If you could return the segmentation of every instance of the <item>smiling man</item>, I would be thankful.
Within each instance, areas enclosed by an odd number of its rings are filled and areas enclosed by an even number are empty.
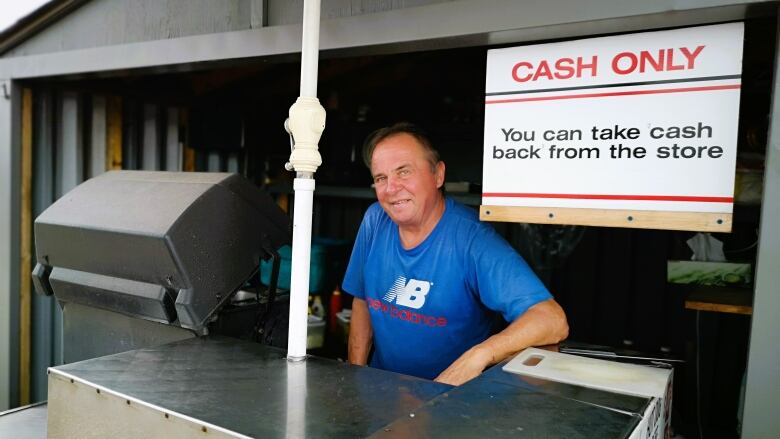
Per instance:
[[[480,222],[475,211],[445,197],[441,189],[445,178],[445,165],[425,134],[413,125],[402,123],[376,131],[369,140],[364,154],[373,176],[378,202],[369,207],[362,221],[343,284],[343,290],[354,296],[349,342],[349,363],[366,366],[372,346],[371,366],[457,385],[461,384],[480,374],[484,369],[527,347],[559,342],[568,335],[565,313],[521,257],[490,226]],[[510,324],[502,331],[491,336],[496,311]]]

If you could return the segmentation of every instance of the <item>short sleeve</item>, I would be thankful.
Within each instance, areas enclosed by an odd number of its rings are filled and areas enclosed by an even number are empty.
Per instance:
[[[353,296],[361,299],[365,297],[365,292],[364,271],[367,257],[376,222],[376,208],[381,208],[378,204],[374,203],[366,212],[361,223],[347,268],[342,285],[342,290],[347,293]]]
[[[507,322],[512,322],[524,313],[532,306],[553,297],[521,256],[490,226],[482,225],[471,243],[470,254],[473,270],[470,277],[476,283],[475,287],[483,304],[492,310],[501,313]]]

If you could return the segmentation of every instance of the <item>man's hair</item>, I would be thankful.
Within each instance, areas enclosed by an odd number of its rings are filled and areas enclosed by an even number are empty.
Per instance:
[[[435,172],[436,165],[440,162],[439,152],[434,148],[430,139],[424,130],[413,124],[408,122],[400,122],[390,126],[381,128],[369,135],[363,147],[363,158],[367,167],[371,170],[371,162],[374,151],[377,145],[388,138],[400,134],[408,134],[415,138],[422,147],[427,159],[430,163],[432,172]]]

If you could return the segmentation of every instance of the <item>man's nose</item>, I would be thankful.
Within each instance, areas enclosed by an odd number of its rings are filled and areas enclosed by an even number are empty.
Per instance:
[[[398,180],[394,177],[387,177],[387,182],[385,187],[385,191],[389,193],[393,193],[397,192],[400,188],[401,187]]]

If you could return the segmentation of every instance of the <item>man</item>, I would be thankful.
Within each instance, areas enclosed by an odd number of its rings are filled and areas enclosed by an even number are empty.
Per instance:
[[[367,210],[359,231],[343,284],[343,290],[354,296],[348,351],[350,364],[366,365],[373,344],[372,366],[455,385],[459,385],[478,375],[486,368],[529,346],[557,343],[569,334],[564,312],[520,256],[490,226],[479,222],[475,211],[445,197],[441,190],[445,177],[445,166],[426,136],[413,125],[404,123],[378,130],[368,142],[365,153],[373,178],[378,201]],[[494,321],[493,312],[500,312],[510,324],[502,331],[490,337]]]

